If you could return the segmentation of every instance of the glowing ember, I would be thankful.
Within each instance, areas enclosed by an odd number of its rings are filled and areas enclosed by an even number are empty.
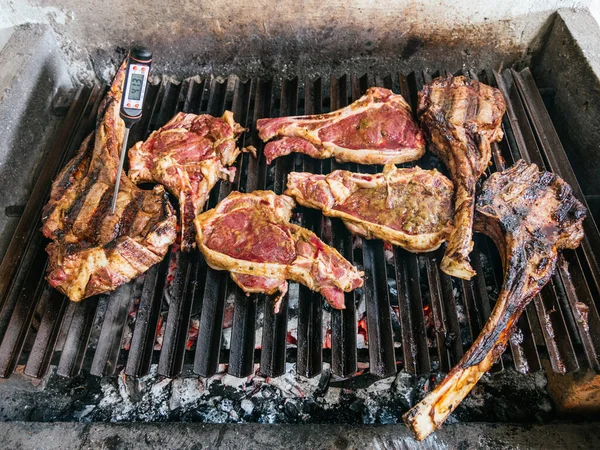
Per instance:
[[[197,340],[199,327],[199,319],[193,317],[190,321],[186,343],[186,348],[187,350],[191,350]]]
[[[368,337],[367,322],[366,311],[362,316],[358,322],[358,334],[362,336],[366,345],[368,345]]]
[[[154,348],[154,350],[161,350],[162,346],[164,333],[163,321],[163,317],[161,314],[158,319],[157,325],[156,338]]]

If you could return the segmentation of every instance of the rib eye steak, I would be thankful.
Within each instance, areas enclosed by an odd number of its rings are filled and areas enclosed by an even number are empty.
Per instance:
[[[447,76],[437,78],[422,88],[418,95],[417,113],[422,125],[432,144],[431,148],[444,162],[448,168],[456,188],[454,230],[449,239],[445,255],[441,263],[441,269],[450,275],[468,280],[476,274],[470,265],[469,256],[473,246],[472,235],[474,201],[477,181],[484,172],[491,159],[491,143],[502,139],[501,121],[506,108],[504,98],[499,90],[463,76]]]
[[[220,119],[209,115],[200,115],[179,113],[160,129],[153,132],[145,142],[138,142],[129,151],[130,170],[128,174],[133,183],[155,182],[163,185],[178,198],[180,211],[181,243],[182,250],[189,251],[195,247],[195,233],[192,221],[202,210],[211,190],[220,178],[228,179],[233,173],[226,168],[233,164],[241,151],[253,151],[252,147],[240,150],[236,144],[237,138],[246,129],[234,121],[232,112],[226,111]]]
[[[421,441],[442,424],[448,416],[467,395],[484,373],[488,371],[505,350],[513,326],[528,303],[550,279],[556,268],[558,250],[566,248],[575,249],[583,237],[582,222],[586,216],[586,208],[574,197],[570,186],[557,176],[548,172],[540,172],[535,164],[530,165],[521,160],[505,171],[491,175],[483,184],[482,191],[477,201],[475,229],[488,235],[493,239],[501,254],[504,268],[504,280],[502,288],[491,315],[477,339],[458,363],[429,395],[404,415],[403,419]]]
[[[266,145],[264,152],[269,165],[273,159],[295,152],[303,153],[314,158],[321,159],[333,157],[340,162],[351,162],[363,164],[373,164],[400,163],[416,160],[424,154],[425,144],[421,131],[413,119],[411,109],[403,97],[383,88],[374,87],[367,90],[366,94],[349,106],[327,114],[263,119],[258,120],[257,125],[259,136],[265,142],[276,137],[281,138]]]
[[[122,175],[115,213],[111,215],[111,204],[116,178],[125,127],[119,113],[125,69],[124,63],[117,73],[110,89],[99,110],[96,129],[82,144],[77,154],[62,170],[53,183],[49,201],[42,211],[43,235],[53,240],[46,248],[49,258],[47,279],[51,285],[65,294],[73,301],[80,301],[87,297],[112,290],[146,271],[151,266],[161,261],[176,237],[176,217],[162,186],[157,186],[151,191],[145,191],[136,187],[126,175]]]
[[[294,197],[297,202],[304,206],[321,209],[326,216],[341,218],[349,229],[354,233],[369,239],[378,238],[399,246],[413,252],[424,252],[436,250],[452,231],[453,201],[453,183],[436,170],[423,170],[418,167],[401,169],[390,163],[384,167],[383,174],[364,174],[338,170],[326,175],[293,172],[288,175],[286,194]]]
[[[326,245],[312,232],[289,222],[295,202],[292,198],[269,191],[255,191],[251,193],[232,192],[213,209],[199,215],[195,220],[198,246],[210,267],[217,270],[229,270],[233,280],[246,292],[279,293],[275,301],[275,312],[279,310],[280,301],[287,290],[287,280],[296,281],[321,294],[335,308],[344,309],[344,293],[363,285],[362,274],[333,248]]]

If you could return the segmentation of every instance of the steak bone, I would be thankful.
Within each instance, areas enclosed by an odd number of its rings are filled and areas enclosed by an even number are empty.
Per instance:
[[[420,441],[440,426],[472,389],[484,373],[488,371],[504,351],[514,325],[525,307],[550,279],[556,268],[558,249],[576,249],[583,236],[582,222],[586,215],[586,209],[573,195],[570,186],[557,176],[548,172],[540,172],[535,164],[529,165],[522,160],[503,172],[494,174],[484,183],[476,207],[476,231],[487,234],[493,239],[501,254],[504,270],[504,280],[502,288],[492,313],[480,334],[472,346],[438,386],[418,404],[404,415],[403,419]]]

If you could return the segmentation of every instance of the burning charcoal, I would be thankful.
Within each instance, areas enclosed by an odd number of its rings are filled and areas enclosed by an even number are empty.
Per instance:
[[[287,417],[295,421],[297,420],[300,413],[298,406],[295,402],[291,400],[287,400],[285,403],[284,407],[284,411]]]
[[[403,371],[398,373],[394,382],[393,387],[396,397],[400,402],[402,408],[407,410],[414,404],[415,396],[415,377]]]

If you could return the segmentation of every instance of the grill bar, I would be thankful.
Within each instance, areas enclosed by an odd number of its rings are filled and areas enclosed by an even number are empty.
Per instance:
[[[431,305],[434,331],[435,335],[437,355],[441,370],[447,373],[450,369],[452,364],[451,352],[446,346],[446,338],[449,334],[446,324],[447,320],[447,316],[443,306],[446,301],[449,301],[449,295],[447,291],[443,289],[439,271],[436,264],[437,260],[430,258],[425,258],[425,263],[428,282],[430,289]],[[456,333],[453,340],[456,342]]]
[[[310,377],[317,375],[322,369],[322,362],[323,332],[322,327],[323,313],[322,306],[323,298],[319,295],[314,293],[304,286],[299,286],[297,341],[297,373]],[[317,114],[322,112],[322,87],[321,78],[314,81],[307,80],[305,84],[304,107],[306,114]],[[300,225],[309,228],[318,235],[321,235],[321,226],[322,215],[316,211],[308,208],[300,207],[301,215],[301,221]],[[321,162],[294,155],[295,167],[301,166],[301,170],[316,173],[321,171]],[[284,110],[288,110],[290,115],[297,115],[297,83],[295,83],[293,100],[284,102],[284,97],[282,92],[282,115]],[[289,111],[289,103],[293,104],[293,109]]]
[[[98,296],[88,298],[85,302],[77,303],[71,303],[68,308],[71,309],[72,320],[67,324],[68,330],[64,346],[63,346],[57,370],[58,374],[65,377],[74,377],[81,371],[91,332],[95,314],[99,299]]]
[[[237,377],[245,377],[254,372],[254,360],[256,321],[256,306],[258,295],[254,294],[247,296],[243,295],[234,283],[230,281],[233,290],[237,292],[234,301],[234,313],[233,318],[228,373]],[[254,84],[251,80],[244,82],[238,81],[232,103],[232,112],[247,129],[251,125],[250,114],[251,95]],[[236,174],[236,187],[241,190],[244,186],[242,172],[248,167],[250,155],[242,155],[240,167]],[[240,143],[244,147],[247,143],[247,138],[245,133]]]
[[[25,368],[24,374],[37,378],[43,377],[48,369],[55,347],[64,315],[68,304],[68,298],[55,290],[50,296],[42,311],[42,319]]]
[[[113,376],[117,369],[116,365],[121,345],[121,341],[127,317],[134,295],[134,284],[139,284],[144,279],[139,279],[139,281],[131,282],[121,286],[111,293],[100,334],[97,347],[94,355],[90,372],[92,375],[101,376]]]
[[[34,341],[25,369],[26,374],[37,377],[42,377],[46,372],[50,363],[63,321],[64,314],[67,308],[69,301],[67,297],[54,290],[41,312],[42,320]],[[99,86],[94,86],[89,93],[89,97],[84,99],[86,103],[81,113],[81,118],[67,114],[63,123],[63,127],[74,131],[75,135],[71,140],[62,159],[63,163],[73,156],[84,137],[92,128],[95,122],[103,91]],[[72,106],[79,101],[77,96]]]
[[[138,310],[136,315],[135,326],[132,337],[130,349],[125,370],[126,375],[133,376],[141,376],[145,375],[149,372],[153,353],[161,304],[162,300],[165,278],[164,274],[167,270],[168,264],[168,258],[162,262],[150,268],[145,277]]]
[[[171,377],[178,375],[183,367],[184,352],[190,319],[193,287],[192,277],[194,276],[195,268],[192,259],[196,257],[188,253],[172,252],[173,262],[177,267],[173,278],[165,291],[165,295],[169,300],[169,305],[158,369],[159,375]]]
[[[38,276],[39,273],[45,273],[46,263],[43,247],[40,246],[27,278],[16,305],[3,340],[0,346],[0,377],[8,377],[13,372],[20,354],[38,302],[42,296],[47,298],[51,293],[51,287],[46,283],[45,279]]]
[[[126,374],[132,376],[143,376],[149,372],[154,348],[163,294],[169,263],[169,256],[159,264],[151,268],[145,275],[135,319],[135,326],[132,337],[125,370]],[[169,119],[160,118],[164,106],[165,98],[170,88],[168,84],[162,82],[155,85],[150,85],[148,89],[148,96],[140,123],[132,129],[132,135],[135,131],[132,142],[136,142],[145,139],[152,131],[155,124]],[[196,86],[196,81],[191,81],[189,92],[193,92],[193,86]],[[200,89],[200,95],[204,92]]]
[[[272,299],[266,297],[263,303],[263,327],[261,349],[260,372],[266,376],[273,377],[282,374],[285,370],[286,354],[285,349],[287,326],[288,298],[289,292],[281,299],[281,312],[275,316]],[[270,175],[262,154],[264,147],[261,141],[259,145],[259,163],[258,178],[255,185],[255,189],[266,189],[269,185],[269,178],[275,189],[281,193],[282,185],[282,160],[278,159],[275,165],[275,172]],[[272,81],[257,85],[253,126],[256,126],[256,122],[259,118],[271,117],[273,105],[272,101],[274,89]],[[258,132],[254,129],[257,144],[260,141],[257,136]]]
[[[366,239],[362,239],[363,264],[366,280],[363,290],[365,296],[370,372],[382,377],[390,376],[396,372],[396,362],[390,312],[391,310],[388,286],[388,277],[383,243],[379,241],[370,241]],[[368,84],[382,86],[384,81],[377,77],[374,84],[372,79],[363,78],[359,81],[364,85],[365,81],[372,81]],[[358,172],[371,172],[376,169],[372,166],[359,166]],[[363,88],[361,94],[367,89]]]
[[[252,294],[247,297],[238,294],[235,298],[229,373],[235,376],[247,376],[251,374],[254,368],[255,335],[258,294]],[[247,105],[248,118],[246,124],[251,134],[251,144],[258,150],[258,155],[262,156],[262,143],[255,128],[256,120],[269,114],[270,106],[270,99],[264,99],[271,96],[271,83],[259,80],[250,84],[246,95],[250,95],[250,100]],[[264,173],[264,166],[259,166],[260,158],[254,159],[248,155],[244,155],[246,173],[245,180],[240,175],[240,191],[249,192],[260,188],[259,173]],[[250,112],[251,103],[255,105],[251,116]]]
[[[332,364],[331,368],[333,373],[344,378],[351,376],[358,370],[357,347],[357,318],[356,313],[357,295],[355,291],[345,294],[345,300],[346,310],[331,310],[331,334]],[[332,235],[332,243],[349,262],[356,263],[353,252],[353,237],[342,223],[337,221],[331,225]],[[339,80],[332,76],[330,80],[330,102],[332,109],[348,106],[348,76],[342,76]],[[331,170],[344,169],[355,169],[355,167],[344,167],[335,161],[331,161]],[[361,95],[358,90],[352,92],[353,100]],[[323,110],[320,104],[319,108],[311,112],[317,114]],[[307,157],[304,164],[310,164]],[[310,171],[310,166],[304,169]],[[351,79],[351,84],[355,79]],[[318,86],[320,91],[320,82]],[[314,91],[317,92],[317,86]],[[319,101],[323,100],[319,97]]]
[[[194,367],[194,372],[204,377],[209,377],[216,373],[218,369],[226,298],[228,290],[228,278],[227,273],[213,270],[207,266],[206,278],[202,300],[198,338]],[[207,108],[207,112],[215,116],[220,116],[225,108],[227,89],[227,84],[213,79],[211,82]],[[206,209],[211,209],[229,193],[231,187],[220,181],[214,190],[218,192],[217,198],[212,194]]]

